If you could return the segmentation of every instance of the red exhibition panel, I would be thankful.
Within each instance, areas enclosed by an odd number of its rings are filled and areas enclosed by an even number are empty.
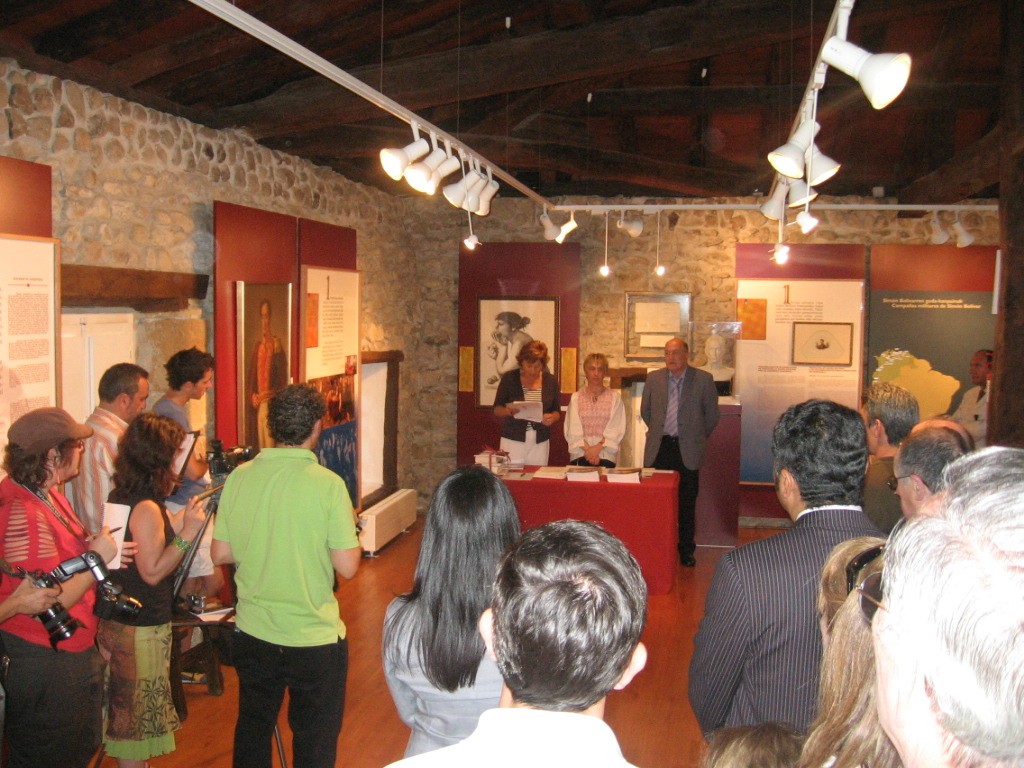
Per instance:
[[[603,478],[598,482],[574,482],[566,480],[533,479],[523,480],[507,479],[506,483],[516,503],[523,530],[562,519],[594,521],[619,538],[638,561],[651,594],[666,594],[671,591],[678,567],[678,475],[674,472],[659,472],[637,484],[609,483]]]
[[[0,233],[19,236],[52,238],[52,207],[51,186],[52,170],[50,166],[0,155]]]
[[[996,249],[990,246],[974,246],[963,248],[952,246],[918,245],[878,245],[871,248],[870,286],[872,290],[887,291],[920,291],[951,292],[966,291],[989,292],[993,290],[995,275]]]

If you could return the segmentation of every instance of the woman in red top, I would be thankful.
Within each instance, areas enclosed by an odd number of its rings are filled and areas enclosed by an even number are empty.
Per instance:
[[[94,576],[88,569],[63,582],[59,600],[76,622],[72,635],[51,642],[51,634],[37,617],[19,613],[0,623],[0,637],[11,662],[5,684],[7,695],[5,731],[9,747],[9,768],[45,766],[85,767],[100,743],[103,682],[103,665],[95,644],[97,620],[93,613],[96,593]],[[64,561],[94,550],[107,562],[115,555],[118,548],[106,528],[94,537],[86,530],[58,488],[78,472],[84,439],[92,435],[92,428],[74,421],[70,415],[58,408],[39,408],[20,417],[10,427],[2,466],[8,475],[0,483],[0,557],[12,568],[48,572]],[[0,602],[8,599],[20,585],[20,580],[4,574],[0,583]]]

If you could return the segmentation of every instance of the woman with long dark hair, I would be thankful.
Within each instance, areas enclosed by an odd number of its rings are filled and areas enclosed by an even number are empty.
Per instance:
[[[203,503],[192,497],[181,513],[181,533],[176,535],[163,500],[172,493],[177,478],[171,465],[186,432],[169,418],[143,412],[132,421],[120,442],[114,466],[114,487],[109,502],[131,507],[125,540],[137,542],[138,550],[133,563],[113,577],[127,592],[142,601],[143,608],[135,619],[117,618],[101,620],[98,633],[99,646],[110,662],[107,728],[104,743],[107,754],[118,759],[119,768],[141,768],[149,757],[173,752],[175,745],[173,732],[181,726],[171,699],[169,675],[174,574],[200,532],[205,519]]]
[[[519,519],[514,503],[504,483],[487,469],[476,466],[458,469],[443,479],[436,489],[428,511],[412,591],[395,599],[388,607],[384,629],[383,656],[386,679],[401,718],[413,730],[404,756],[410,756],[459,742],[473,731],[482,712],[497,705],[503,681],[494,661],[486,656],[476,622],[489,603],[496,567],[502,553],[519,535]]]

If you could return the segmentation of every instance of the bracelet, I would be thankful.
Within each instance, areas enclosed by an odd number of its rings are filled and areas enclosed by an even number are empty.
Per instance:
[[[177,534],[172,541],[171,544],[180,550],[184,554],[188,552],[191,548],[192,544],[188,541]]]

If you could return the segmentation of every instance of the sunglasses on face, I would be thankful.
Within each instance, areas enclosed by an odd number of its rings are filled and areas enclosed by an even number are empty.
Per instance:
[[[847,587],[847,595],[856,589],[859,595],[861,611],[870,625],[877,610],[882,607],[882,571],[878,571],[868,575],[858,584],[857,578],[861,570],[874,561],[884,553],[885,544],[869,548],[852,559],[846,567]]]

